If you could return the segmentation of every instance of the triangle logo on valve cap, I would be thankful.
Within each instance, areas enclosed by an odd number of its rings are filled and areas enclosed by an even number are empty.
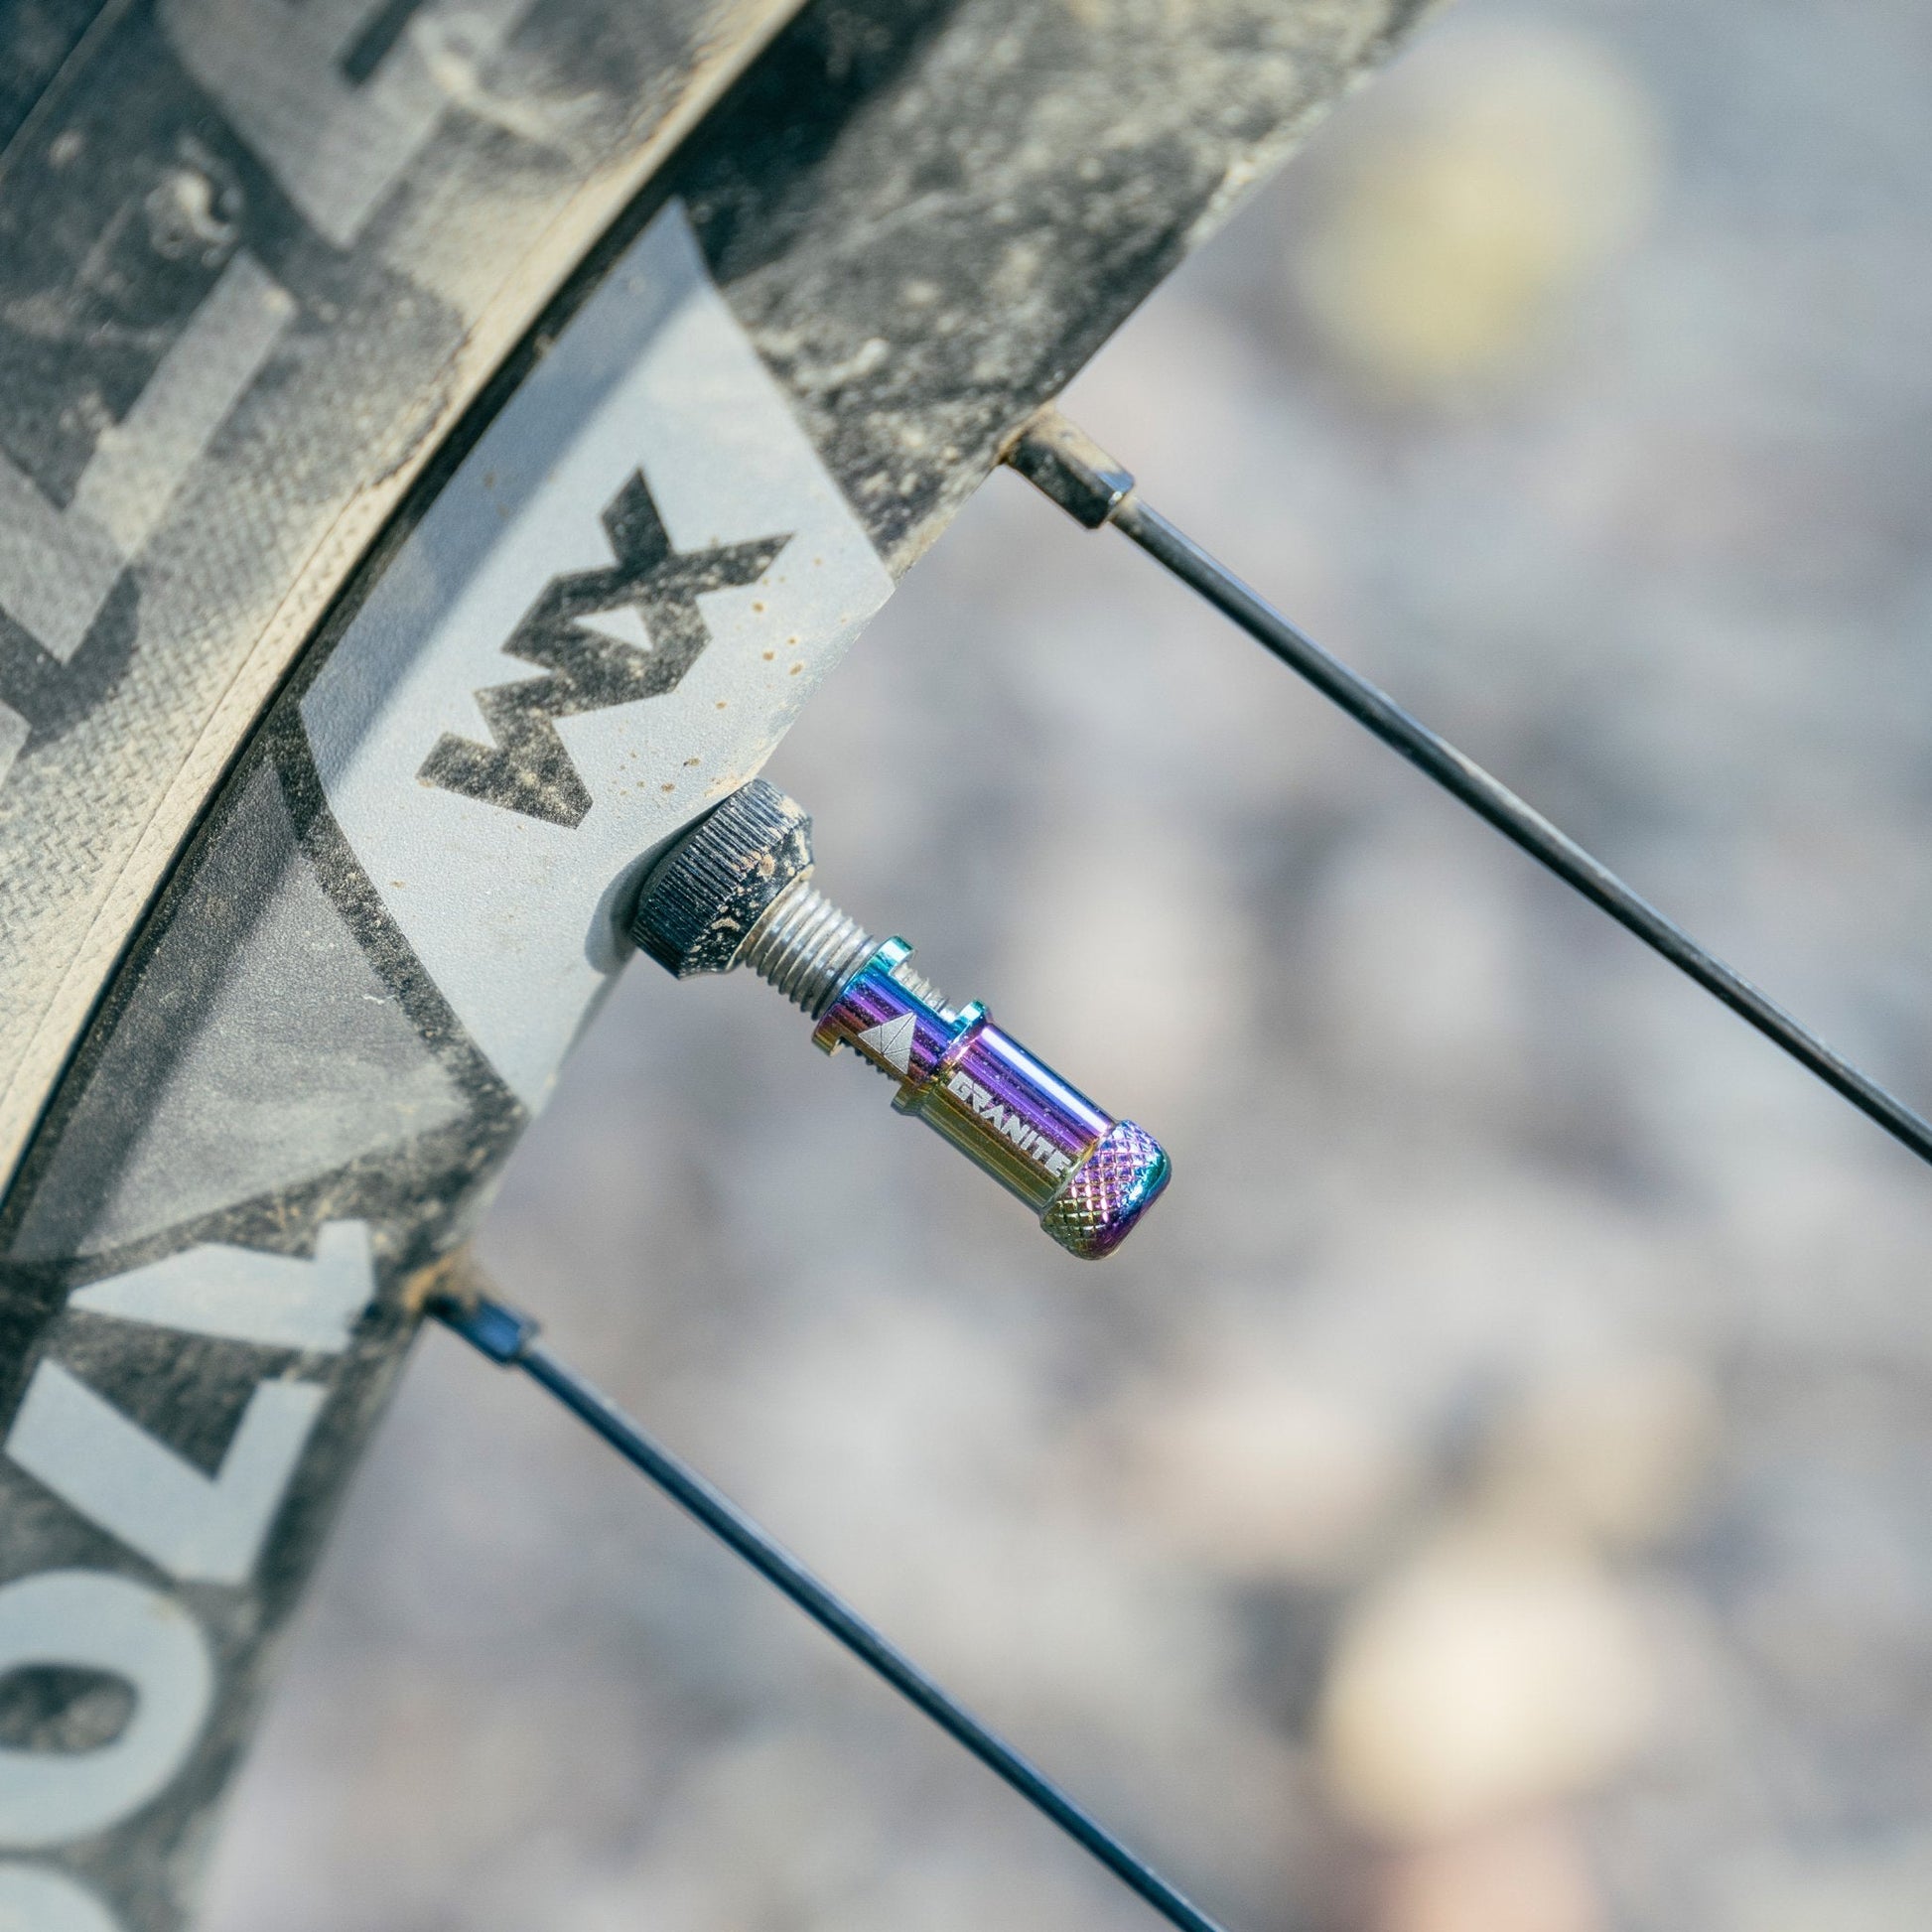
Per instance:
[[[908,1013],[867,1029],[855,1036],[855,1043],[870,1052],[877,1060],[894,1068],[902,1076],[908,1075],[914,1033],[914,1016]]]

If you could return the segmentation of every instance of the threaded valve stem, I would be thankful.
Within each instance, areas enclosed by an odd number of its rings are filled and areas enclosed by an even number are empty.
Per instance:
[[[738,957],[738,964],[746,965],[815,1021],[829,1006],[846,978],[875,949],[876,941],[855,920],[811,885],[808,874],[789,883],[753,929]]]

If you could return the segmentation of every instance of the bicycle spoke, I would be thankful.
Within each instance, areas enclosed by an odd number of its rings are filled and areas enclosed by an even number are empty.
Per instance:
[[[537,1341],[538,1324],[528,1315],[487,1298],[470,1303],[439,1299],[429,1311],[498,1365],[520,1368],[679,1506],[767,1580],[841,1644],[954,1738],[1182,1932],[1223,1932],[1219,1926],[1040,1771],[964,1707],[707,1480],[643,1431],[606,1396]]]
[[[1919,1157],[1932,1164],[1932,1123],[1861,1071],[1496,778],[1303,632],[1248,585],[1138,497],[1134,478],[1054,410],[1035,418],[1004,459],[1089,529],[1111,524],[1392,749],[1757,1030]]]

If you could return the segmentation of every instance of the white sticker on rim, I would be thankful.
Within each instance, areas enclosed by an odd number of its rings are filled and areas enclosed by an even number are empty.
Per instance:
[[[463,463],[391,562],[301,703],[330,809],[386,907],[480,1048],[526,1106],[540,1105],[570,1044],[621,961],[612,911],[641,856],[759,770],[807,694],[890,595],[893,580],[708,274],[681,206],[658,214]]]

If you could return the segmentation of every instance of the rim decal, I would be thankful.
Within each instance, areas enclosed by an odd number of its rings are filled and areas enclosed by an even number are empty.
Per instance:
[[[395,922],[480,1048],[527,1107],[541,1105],[563,1056],[620,962],[612,910],[644,854],[759,769],[807,694],[890,594],[893,579],[707,272],[679,203],[658,214],[468,458],[394,558],[301,702],[330,810]],[[514,684],[504,677],[519,656],[550,667],[550,676]]]

